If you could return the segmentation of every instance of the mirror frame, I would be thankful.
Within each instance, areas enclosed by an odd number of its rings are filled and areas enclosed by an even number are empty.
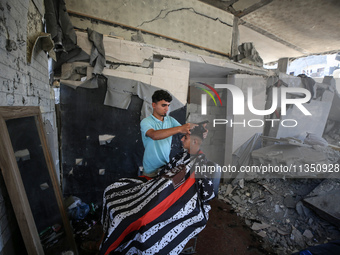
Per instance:
[[[44,254],[44,252],[33,216],[20,173],[16,160],[7,127],[6,120],[28,117],[35,117],[36,124],[44,154],[46,163],[56,199],[59,209],[65,233],[70,246],[75,255],[78,255],[77,247],[73,235],[73,231],[71,226],[65,209],[63,197],[56,173],[52,157],[47,142],[46,135],[39,106],[29,106],[25,107],[15,106],[2,106],[0,109],[0,166],[4,180],[16,217],[28,254]]]

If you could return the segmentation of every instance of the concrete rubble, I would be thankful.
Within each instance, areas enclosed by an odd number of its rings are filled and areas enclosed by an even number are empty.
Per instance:
[[[333,240],[340,239],[340,232],[338,227],[329,222],[329,217],[322,218],[312,209],[309,206],[313,201],[307,198],[316,186],[322,185],[323,180],[317,179],[284,179],[272,178],[270,179],[253,179],[249,180],[237,179],[228,184],[221,184],[219,194],[220,199],[230,204],[238,215],[244,218],[246,224],[256,233],[264,238],[265,243],[279,254],[290,254],[310,246],[315,246]],[[336,205],[338,202],[333,201]]]
[[[289,136],[279,136],[287,131],[274,126],[264,135],[258,134],[244,144],[234,152],[234,165],[240,166],[254,166],[261,167],[270,165],[284,167],[293,171],[280,171],[273,174],[255,172],[241,173],[226,180],[220,185],[219,198],[232,206],[233,210],[244,219],[246,224],[257,234],[262,237],[266,245],[279,254],[291,254],[309,247],[327,243],[340,239],[340,206],[338,202],[340,198],[340,171],[339,167],[340,157],[340,123],[334,111],[340,107],[339,94],[331,85],[329,89],[326,84],[317,84],[317,86],[328,93],[327,100],[316,96],[312,99],[311,105],[315,109],[319,108],[320,113],[313,116],[313,121],[289,130]],[[296,116],[293,108],[289,113],[290,117]],[[308,168],[310,171],[298,171],[302,168]],[[307,124],[311,126],[310,130],[306,129]]]
[[[247,64],[251,64],[262,67],[263,65],[263,61],[259,54],[252,43],[250,42],[246,42],[248,43],[244,43],[238,46],[238,50],[241,53],[234,57],[234,59],[235,61]]]

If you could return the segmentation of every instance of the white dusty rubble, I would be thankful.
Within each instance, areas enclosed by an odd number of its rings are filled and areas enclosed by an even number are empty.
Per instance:
[[[316,187],[324,180],[316,179],[281,179],[253,179],[249,180],[239,179],[235,179],[231,184],[221,184],[219,192],[219,199],[223,200],[231,205],[237,214],[245,219],[246,224],[264,239],[265,243],[279,254],[290,254],[307,247],[325,243],[331,240],[340,239],[340,232],[338,228],[320,217],[310,209],[304,205],[303,200]]]
[[[265,241],[265,245],[270,247],[279,254],[290,254],[309,247],[340,239],[340,207],[339,203],[340,179],[340,122],[328,121],[324,133],[323,137],[308,133],[304,141],[290,137],[284,138],[275,138],[256,136],[250,141],[248,146],[234,154],[238,166],[263,166],[267,165],[278,166],[314,166],[323,164],[327,166],[326,172],[320,173],[308,171],[299,175],[295,173],[277,173],[273,175],[254,173],[242,173],[220,185],[219,198],[232,206],[235,212],[244,219],[247,225]],[[271,141],[273,145],[257,148],[258,141]],[[335,171],[328,171],[331,167]]]

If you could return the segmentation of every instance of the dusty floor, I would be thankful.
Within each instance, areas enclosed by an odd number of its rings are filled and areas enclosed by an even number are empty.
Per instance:
[[[242,218],[236,215],[233,211],[231,206],[216,198],[210,202],[212,209],[210,212],[210,217],[206,228],[200,233],[198,237],[196,251],[197,249],[197,255],[234,255],[251,255],[274,254],[264,249],[261,237],[257,236],[244,222]]]
[[[261,237],[257,236],[244,222],[242,218],[238,216],[233,211],[232,207],[219,199],[215,198],[210,203],[212,208],[209,214],[210,216],[207,226],[198,236],[195,255],[234,255],[256,255],[275,254],[269,252],[264,249]],[[79,255],[84,255],[97,254],[94,252],[89,252],[79,249]],[[190,241],[186,247],[190,246],[194,243]],[[97,239],[96,233],[93,238]]]

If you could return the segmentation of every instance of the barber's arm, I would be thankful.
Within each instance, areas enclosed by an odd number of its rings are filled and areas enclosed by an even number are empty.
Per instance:
[[[185,125],[170,128],[166,129],[158,130],[150,129],[146,132],[146,136],[147,136],[154,140],[161,140],[179,133],[185,134],[188,133],[190,134],[190,129],[196,124],[189,123],[183,124]]]

